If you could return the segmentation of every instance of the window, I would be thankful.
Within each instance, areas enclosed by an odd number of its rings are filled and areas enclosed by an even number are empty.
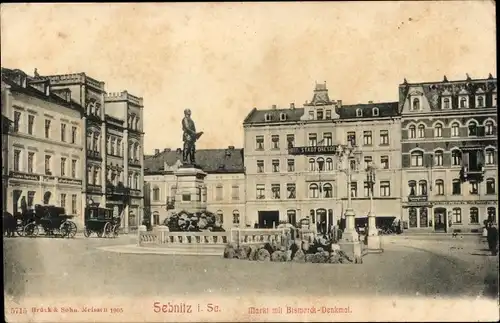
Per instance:
[[[480,96],[477,96],[477,100],[476,107],[479,108],[484,107],[484,98],[481,94]]]
[[[264,161],[262,160],[257,160],[257,173],[263,173],[264,171]]]
[[[493,122],[491,121],[487,121],[485,124],[485,135],[493,135]]]
[[[461,97],[460,100],[460,108],[467,108],[467,98],[465,97]]]
[[[323,185],[323,189],[324,197],[327,198],[332,198],[333,196],[332,185],[330,183],[326,183]]]
[[[442,131],[443,127],[441,123],[440,125],[439,123],[435,125],[434,130],[434,137],[442,137]]]
[[[379,116],[379,109],[375,107],[372,109],[372,115],[375,116]]]
[[[288,183],[287,186],[287,198],[290,199],[295,199],[296,197],[296,184],[294,183]]]
[[[419,167],[423,166],[423,152],[421,151],[415,151],[411,153],[411,166],[414,167]]]
[[[237,185],[232,185],[232,200],[236,200],[235,201],[239,200],[239,186]]]
[[[34,163],[35,153],[33,152],[28,152],[28,173],[33,173],[34,171]]]
[[[272,171],[276,173],[280,171],[280,164],[278,159],[273,159],[272,162]]]
[[[333,162],[332,158],[327,158],[326,161],[326,170],[328,171],[332,171],[333,169]]]
[[[476,207],[471,207],[470,210],[470,224],[478,224],[479,222],[479,215],[478,208]]]
[[[66,202],[66,193],[65,195],[64,193],[60,195],[60,206],[63,208],[65,208]]]
[[[62,142],[66,142],[66,124],[62,123],[61,124],[61,140]]]
[[[45,122],[45,138],[49,139],[50,137],[50,132],[51,120],[46,119]]]
[[[34,131],[34,127],[35,117],[34,115],[28,115],[28,133],[29,135],[33,135]]]
[[[317,146],[317,134],[315,133],[310,133],[309,136],[309,146]]]
[[[455,195],[461,195],[461,186],[462,184],[460,180],[458,179],[453,179],[452,182],[452,194]]]
[[[325,119],[331,119],[331,111],[332,110],[329,109],[325,110]]]
[[[77,206],[77,196],[76,194],[72,194],[72,203],[71,201],[72,205],[71,208],[72,210],[72,214],[76,214],[78,213]]]
[[[459,128],[460,128],[458,123],[457,122],[453,122],[455,123],[452,123],[451,128],[451,136],[454,137],[459,137]]]
[[[363,134],[363,144],[366,145],[372,145],[372,132],[370,131],[364,131]]]
[[[491,165],[494,164],[494,150],[490,148],[489,148],[485,150],[485,162],[487,165]]]
[[[73,158],[71,165],[71,174],[72,178],[76,178],[76,172],[77,164],[77,160],[74,160]]]
[[[111,149],[110,154],[113,155],[117,155],[116,152],[117,148],[116,150],[116,138],[112,138],[111,143]],[[137,158],[139,154],[138,151],[138,145],[136,145],[136,150],[135,155]]]
[[[61,170],[60,170],[61,172],[60,173],[62,177],[65,177],[66,173],[66,158],[62,157],[61,160],[61,165],[60,163]]]
[[[473,121],[469,123],[468,128],[468,136],[477,136],[477,124]]]
[[[313,120],[314,118],[314,111],[309,111],[309,120]]]
[[[454,222],[459,224],[462,223],[462,213],[460,208],[453,208],[452,213],[454,221]]]
[[[287,171],[290,172],[295,172],[295,160],[293,159],[288,159],[287,162]]]
[[[217,201],[221,201],[223,198],[223,188],[222,184],[218,184],[216,185],[215,200]]]
[[[138,174],[134,174],[134,189],[138,190],[139,189],[138,180]]]
[[[21,150],[16,150],[18,149],[14,150],[14,156],[13,154],[14,162],[13,168],[16,172],[20,171],[20,164]]]
[[[469,193],[472,195],[478,195],[478,183],[474,181],[470,181],[469,183],[470,185],[470,189]]]
[[[357,145],[356,144],[356,136],[355,132],[347,132],[347,144],[349,144],[349,143],[353,146]]]
[[[435,181],[436,190],[436,194],[439,195],[444,195],[444,181],[440,179],[439,179]]]
[[[313,183],[309,185],[309,197],[312,198],[318,198],[319,196],[319,189],[317,184]]]
[[[496,189],[495,186],[495,179],[491,178],[488,178],[486,181],[486,194],[495,194]]]
[[[325,163],[323,158],[321,157],[317,159],[318,166],[318,170],[320,171],[324,171],[324,167]]]
[[[45,174],[47,175],[51,175],[51,156],[49,155],[45,155]]]
[[[371,167],[371,165],[373,161],[371,156],[365,156],[364,159],[364,168],[367,169],[370,165]]]
[[[443,151],[436,151],[434,154],[434,165],[437,166],[443,166]]]
[[[315,167],[316,163],[314,159],[315,158],[310,158],[309,161],[309,171],[315,171],[316,167],[316,165]]]
[[[240,223],[240,214],[238,210],[234,210],[233,213],[233,225],[239,225]]]
[[[296,210],[288,210],[287,213],[287,217],[288,223],[292,224],[292,225],[296,226]]]
[[[380,184],[380,196],[384,197],[388,197],[391,195],[390,190],[390,182],[388,181],[381,181]]]
[[[14,117],[13,128],[13,132],[19,132],[20,124],[21,114],[22,113],[18,111],[14,111]]]
[[[422,196],[426,196],[427,194],[427,181],[425,180],[420,180],[419,183],[419,195]]]
[[[265,185],[263,184],[257,184],[256,187],[256,198],[259,199],[265,199]]]
[[[153,201],[159,201],[160,199],[160,189],[158,187],[154,187],[153,190]]]
[[[389,134],[388,130],[381,130],[380,133],[380,145],[389,145]]]
[[[357,196],[357,182],[351,182],[350,185],[350,191],[351,197],[356,198]]]
[[[454,166],[458,166],[461,165],[462,159],[462,154],[460,150],[456,149],[451,152],[452,161],[452,165]]]
[[[416,129],[415,125],[410,125],[408,129],[408,136],[411,140],[412,139],[416,138]]]
[[[109,134],[106,138],[106,148],[107,154],[111,154],[112,153],[111,144],[111,140],[112,140],[110,135]],[[133,158],[133,154],[131,152],[130,157],[131,158]]]
[[[420,110],[420,100],[418,98],[414,98],[412,104],[412,110]]]
[[[425,126],[423,125],[419,125],[418,128],[418,138],[425,138]]]
[[[323,110],[319,109],[317,111],[317,119],[319,120],[323,120]]]
[[[323,137],[324,145],[327,146],[332,146],[333,143],[332,138],[332,133],[330,132],[325,132],[327,133],[323,133]]]
[[[363,115],[362,110],[358,108],[357,110],[356,108],[356,117],[362,117]]]
[[[350,170],[356,170],[357,168],[357,163],[355,159],[351,158],[350,160],[349,158],[349,164]]]
[[[272,135],[271,137],[272,145],[272,149],[279,149],[279,135]]]
[[[428,227],[428,220],[427,207],[420,207],[419,209],[420,223],[420,227]]]
[[[98,167],[94,167],[93,174],[93,181],[94,185],[98,185],[101,183],[101,179],[99,175],[100,175],[100,170]],[[132,187],[132,174],[129,174],[129,187],[133,188]]]
[[[93,143],[93,150],[96,151],[100,151],[99,144],[99,134],[95,133],[94,132]]]
[[[450,109],[450,99],[447,97],[443,99],[443,109]]]
[[[280,199],[280,184],[271,184],[271,188],[272,194],[273,199]]]
[[[77,142],[77,127],[73,126],[72,125],[71,138],[71,143],[74,144]]]
[[[368,182],[364,182],[364,196],[366,197],[370,197],[371,187],[370,183]]]
[[[410,181],[408,182],[409,192],[409,196],[416,196],[416,181]]]
[[[487,219],[489,222],[496,223],[496,208],[494,207],[488,207],[487,210]]]
[[[116,155],[118,156],[122,156],[122,141],[119,139],[117,139]]]
[[[264,150],[264,136],[258,135],[260,136],[256,136],[256,150]]]
[[[389,169],[389,156],[381,156],[381,167],[384,169]]]
[[[295,140],[294,134],[288,134],[287,137],[287,144],[288,148],[293,148],[294,146],[294,138]]]

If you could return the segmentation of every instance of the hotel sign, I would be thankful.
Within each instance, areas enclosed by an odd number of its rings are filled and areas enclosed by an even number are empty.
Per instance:
[[[408,196],[408,202],[427,202],[428,200],[428,196]]]
[[[82,183],[82,181],[77,179],[61,178],[59,178],[58,181],[58,183],[62,184],[66,184],[81,185]]]
[[[335,154],[337,150],[337,145],[333,146],[315,146],[295,147],[289,148],[288,151],[290,155],[307,155],[328,154]]]
[[[40,179],[40,175],[30,174],[15,172],[11,171],[9,177],[12,178],[26,180],[35,181],[39,181]]]

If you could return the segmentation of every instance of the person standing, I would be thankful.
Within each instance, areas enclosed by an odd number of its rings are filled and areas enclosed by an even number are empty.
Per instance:
[[[487,237],[489,249],[492,255],[496,257],[498,250],[497,251],[498,244],[498,231],[496,227],[493,223],[489,223],[488,231],[488,235]]]

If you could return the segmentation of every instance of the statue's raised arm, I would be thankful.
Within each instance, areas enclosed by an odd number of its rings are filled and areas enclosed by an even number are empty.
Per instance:
[[[184,146],[183,149],[183,163],[188,164],[195,165],[195,143],[201,136],[204,133],[202,132],[197,133],[194,121],[191,118],[191,109],[187,109],[183,111],[185,116],[182,121],[183,137]]]

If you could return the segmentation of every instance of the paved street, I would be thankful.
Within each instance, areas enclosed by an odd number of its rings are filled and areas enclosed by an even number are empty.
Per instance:
[[[457,249],[468,256],[449,252],[450,245],[458,242],[396,238],[385,239],[385,253],[365,256],[363,265],[344,265],[277,263],[262,263],[224,259],[215,257],[122,254],[100,250],[101,246],[134,243],[134,236],[111,239],[86,238],[78,235],[76,239],[20,238],[4,239],[4,258],[5,292],[15,297],[25,295],[36,297],[49,296],[53,297],[78,296],[98,296],[111,295],[130,296],[183,295],[188,296],[223,295],[299,295],[305,293],[312,296],[340,295],[391,296],[462,296],[494,295],[494,272],[499,266],[496,258],[482,255],[474,239],[462,240],[463,249]]]

